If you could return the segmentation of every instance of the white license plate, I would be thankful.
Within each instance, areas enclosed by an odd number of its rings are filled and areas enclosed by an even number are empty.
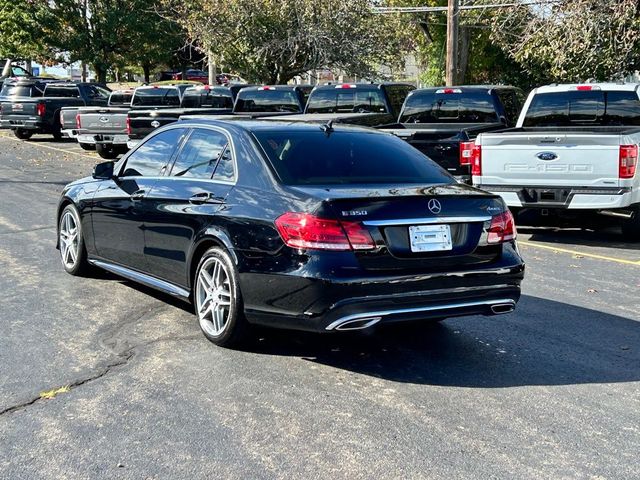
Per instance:
[[[412,252],[422,252],[443,251],[452,250],[452,243],[450,225],[421,225],[419,226],[409,226],[410,247]]]

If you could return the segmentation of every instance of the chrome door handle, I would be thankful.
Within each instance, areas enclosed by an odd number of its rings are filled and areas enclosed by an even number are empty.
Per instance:
[[[223,199],[220,198],[209,192],[202,192],[195,194],[189,198],[189,202],[194,204],[213,203],[223,203]]]

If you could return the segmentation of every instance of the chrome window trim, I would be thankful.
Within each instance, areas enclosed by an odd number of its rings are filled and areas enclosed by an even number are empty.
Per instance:
[[[402,219],[382,220],[375,220],[363,221],[363,224],[369,226],[394,226],[409,225],[432,224],[438,224],[445,223],[449,224],[454,223],[463,223],[484,222],[489,221],[493,218],[490,216],[464,216],[462,217],[437,217],[415,218]]]

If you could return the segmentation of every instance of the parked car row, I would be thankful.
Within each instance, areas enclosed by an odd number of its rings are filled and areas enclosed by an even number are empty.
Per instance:
[[[542,224],[565,222],[591,227],[619,223],[629,239],[640,240],[640,182],[636,173],[640,135],[640,102],[637,84],[610,84],[556,85],[533,89],[525,103],[523,91],[510,86],[464,86],[415,89],[410,85],[395,83],[369,84],[350,84],[258,86],[239,84],[228,86],[158,85],[143,87],[127,92],[109,92],[92,84],[52,82],[34,79],[5,81],[1,94],[0,128],[11,128],[19,138],[28,139],[33,133],[51,133],[58,139],[64,132],[77,138],[83,148],[95,148],[103,158],[113,159],[131,149],[155,129],[181,119],[252,118],[271,122],[285,117],[289,122],[342,123],[374,127],[400,137],[432,159],[459,180],[501,195],[524,224]]]

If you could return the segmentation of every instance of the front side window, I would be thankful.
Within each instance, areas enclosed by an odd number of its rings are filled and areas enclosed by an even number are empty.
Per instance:
[[[171,171],[171,176],[207,179],[211,179],[218,163],[227,144],[227,137],[222,133],[206,129],[194,129],[178,155]]]
[[[45,89],[44,96],[49,97],[65,98],[72,97],[76,98],[81,96],[77,86],[47,86]]]
[[[100,100],[108,100],[110,93],[110,92],[105,89],[95,86],[89,86],[88,85],[87,90],[88,97],[93,99]]]
[[[178,146],[187,130],[183,128],[175,128],[160,133],[154,136],[145,142],[128,157],[120,177],[139,176],[151,177],[161,175],[173,156],[177,146]]]

